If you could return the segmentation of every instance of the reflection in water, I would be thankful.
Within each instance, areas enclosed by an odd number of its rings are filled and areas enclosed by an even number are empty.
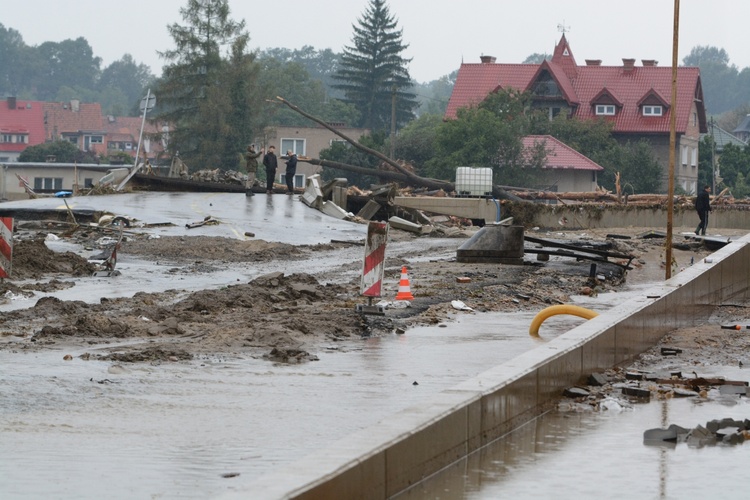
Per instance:
[[[433,498],[446,500],[463,499],[530,498],[621,499],[644,498],[714,498],[747,499],[745,474],[741,468],[747,459],[747,450],[740,446],[721,446],[690,448],[684,443],[669,447],[644,446],[642,437],[645,430],[674,423],[689,428],[717,418],[746,418],[750,405],[743,397],[732,407],[686,399],[674,399],[634,406],[631,411],[594,413],[570,413],[550,412],[525,425],[398,496],[399,500]],[[679,420],[667,421],[667,415],[678,415]]]

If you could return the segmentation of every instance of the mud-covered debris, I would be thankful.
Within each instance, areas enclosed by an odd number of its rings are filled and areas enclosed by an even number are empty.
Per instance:
[[[318,361],[319,359],[317,356],[303,350],[294,348],[273,348],[271,352],[265,355],[264,358],[275,362],[291,364],[297,364],[310,361]]]

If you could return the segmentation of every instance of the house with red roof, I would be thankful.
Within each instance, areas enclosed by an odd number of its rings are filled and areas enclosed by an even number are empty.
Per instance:
[[[529,135],[522,138],[522,144],[525,152],[535,152],[539,147],[543,147],[546,153],[544,163],[541,167],[541,175],[537,175],[538,184],[548,190],[559,192],[590,192],[595,191],[598,185],[597,176],[598,172],[603,171],[603,167],[550,135]]]
[[[45,134],[43,110],[42,102],[36,101],[19,100],[14,97],[9,97],[5,100],[0,102],[0,162],[11,162],[16,161],[21,152],[29,146],[40,144],[45,141]]]
[[[138,148],[138,142],[141,138],[141,148],[139,154],[142,160],[145,155],[154,165],[160,157],[164,156],[166,148],[166,140],[170,128],[165,124],[154,123],[146,120],[144,124],[142,117],[109,116],[103,117],[103,128],[105,132],[107,155],[119,152],[124,152],[134,157]],[[141,127],[143,123],[143,132],[141,136]]]
[[[106,146],[105,141],[106,131],[103,126],[101,107],[99,103],[83,103],[78,100],[72,100],[68,102],[42,102],[44,115],[44,127],[47,141],[65,140],[75,144],[81,151],[89,151],[99,154],[106,154]]]
[[[635,65],[635,59],[623,59],[622,65],[604,67],[599,60],[586,60],[586,65],[578,65],[566,38],[563,34],[550,60],[537,64],[497,64],[495,57],[483,56],[480,63],[462,63],[445,114],[445,119],[454,119],[458,109],[479,104],[492,92],[511,89],[531,92],[533,108],[545,110],[551,119],[561,113],[577,119],[602,119],[612,122],[614,138],[623,143],[645,139],[650,143],[658,161],[663,166],[662,185],[665,191],[668,181],[670,117],[675,112],[676,134],[675,183],[689,193],[696,193],[698,169],[698,151],[701,133],[708,132],[699,67],[679,67],[677,73],[677,99],[673,110],[671,105],[672,67],[658,67],[656,60],[642,60],[642,66]]]

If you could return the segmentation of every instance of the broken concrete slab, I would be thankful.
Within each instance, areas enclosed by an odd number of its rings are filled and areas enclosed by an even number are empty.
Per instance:
[[[461,245],[457,251],[457,261],[471,263],[495,263],[515,265],[522,265],[524,254],[524,226],[490,225],[486,225],[478,231],[466,242]]]
[[[631,386],[627,386],[621,388],[622,394],[638,398],[646,399],[650,399],[650,394],[651,394],[649,390],[638,387]]]
[[[320,184],[320,176],[316,174],[307,178],[305,192],[302,194],[300,199],[309,207],[319,209],[319,208],[323,201],[323,196]]]
[[[667,429],[657,428],[644,431],[643,437],[644,441],[677,441],[680,436],[687,437],[689,430],[675,424],[671,424]]]
[[[403,219],[399,217],[393,216],[388,219],[388,221],[393,228],[399,229],[416,233],[422,233],[422,225],[410,222]]]
[[[574,398],[588,397],[591,393],[589,391],[583,388],[579,387],[572,387],[565,389],[563,393],[565,397]]]
[[[375,215],[381,208],[381,205],[376,201],[370,198],[360,211],[356,215],[361,218],[367,220],[371,220]]]
[[[340,219],[345,219],[353,217],[353,215],[345,210],[334,203],[330,201],[325,201],[320,205],[319,210],[327,215]]]
[[[596,386],[603,386],[609,383],[609,379],[604,374],[600,373],[591,373],[588,380],[589,385]]]

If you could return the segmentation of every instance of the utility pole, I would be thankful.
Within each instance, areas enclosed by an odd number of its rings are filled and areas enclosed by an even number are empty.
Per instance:
[[[711,160],[712,172],[711,185],[712,189],[711,192],[715,194],[716,192],[716,185],[715,187],[716,179],[716,164],[715,160],[716,144],[716,139],[713,115],[710,122],[711,132]]]
[[[676,133],[677,68],[678,60],[679,18],[679,0],[674,0],[673,40],[672,55],[672,80],[671,95],[670,118],[670,142],[669,165],[668,200],[668,216],[665,246],[666,260],[665,279],[671,279],[672,255],[674,200],[674,184]]]

